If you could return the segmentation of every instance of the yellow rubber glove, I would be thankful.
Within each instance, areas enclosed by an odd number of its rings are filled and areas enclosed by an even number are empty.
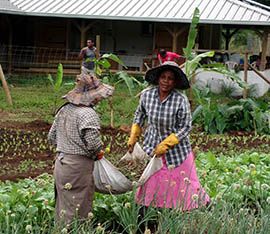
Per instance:
[[[133,149],[135,144],[138,140],[140,136],[142,131],[140,126],[136,123],[132,125],[131,130],[130,136],[128,142],[128,149],[131,154],[133,151]]]
[[[174,133],[172,133],[159,144],[158,144],[154,150],[154,154],[157,154],[155,155],[160,156],[166,154],[168,150],[172,148],[177,144],[179,143],[179,141],[177,137]]]

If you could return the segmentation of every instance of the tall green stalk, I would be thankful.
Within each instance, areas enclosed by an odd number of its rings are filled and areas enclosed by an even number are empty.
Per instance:
[[[61,63],[58,64],[57,72],[55,80],[52,78],[51,74],[48,74],[48,77],[47,77],[51,84],[54,92],[54,99],[53,114],[55,113],[57,106],[57,101],[59,97],[59,93],[61,89],[63,81],[63,67]]]
[[[183,49],[185,57],[186,57],[185,68],[185,73],[190,81],[193,77],[200,72],[207,71],[212,71],[220,73],[225,75],[229,78],[238,83],[240,87],[244,87],[246,85],[241,80],[236,73],[229,70],[227,68],[224,64],[219,63],[215,63],[215,62],[210,64],[202,65],[200,63],[203,58],[209,57],[213,57],[215,53],[214,51],[209,51],[199,54],[195,54],[197,53],[193,51],[195,44],[198,32],[198,28],[200,16],[199,8],[195,8],[193,15],[192,20],[189,31],[187,44],[186,48]],[[200,71],[198,70],[200,67]]]

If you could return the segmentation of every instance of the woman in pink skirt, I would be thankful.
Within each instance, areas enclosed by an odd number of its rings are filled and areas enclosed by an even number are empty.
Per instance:
[[[137,203],[147,207],[151,206],[161,208],[174,208],[185,211],[207,205],[210,201],[209,197],[201,186],[197,176],[195,164],[189,137],[192,119],[188,100],[178,89],[184,90],[190,87],[187,77],[175,62],[168,61],[157,67],[151,69],[147,71],[145,78],[153,87],[145,90],[141,95],[139,104],[136,111],[128,143],[129,151],[133,151],[134,146],[141,134],[141,129],[147,120],[146,130],[144,136],[144,149],[147,154],[151,156],[161,157],[163,162],[163,167],[149,178],[146,183],[139,187],[136,196]]]

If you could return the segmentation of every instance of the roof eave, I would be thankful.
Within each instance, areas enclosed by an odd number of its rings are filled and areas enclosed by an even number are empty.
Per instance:
[[[16,11],[8,10],[4,10],[0,9],[0,13],[21,15],[28,16],[54,17],[69,18],[91,19],[115,20],[137,21],[161,22],[180,23],[191,23],[191,19],[186,19],[164,18],[142,17],[139,18],[137,17],[121,16],[111,16],[89,15],[83,15],[75,14],[77,15],[67,14],[58,14],[52,13],[54,14],[31,12]],[[254,26],[258,25],[263,26],[270,26],[270,22],[266,21],[240,21],[218,20],[204,19],[200,19],[200,23],[207,24],[223,24],[236,25],[250,25]]]

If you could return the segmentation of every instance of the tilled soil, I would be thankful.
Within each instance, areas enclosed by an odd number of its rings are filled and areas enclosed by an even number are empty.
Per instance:
[[[45,172],[49,173],[53,173],[53,164],[55,152],[54,148],[48,144],[47,136],[50,126],[48,123],[38,120],[26,124],[18,122],[0,122],[0,181],[10,180],[15,181],[24,178],[35,177]],[[270,136],[257,136],[249,132],[233,132],[223,135],[204,135],[200,129],[195,129],[191,135],[192,146],[194,151],[207,151],[209,150],[224,153],[231,150],[252,150],[260,152],[269,152]],[[126,153],[127,149],[126,144],[128,137],[129,127],[124,126],[115,129],[111,128],[102,128],[101,132],[104,148],[110,148],[110,153],[105,156],[126,175],[132,179],[138,178],[142,171],[145,165],[144,163],[139,163],[131,165],[124,162],[120,162],[120,158]]]
[[[8,180],[15,181],[24,178],[33,178],[45,172],[52,174],[53,170],[54,159],[55,153],[55,149],[51,146],[49,144],[47,140],[47,135],[51,125],[42,121],[34,121],[28,124],[17,122],[0,122],[0,180],[3,181]],[[124,130],[108,128],[104,128],[101,132],[104,145],[108,147],[113,155],[120,154],[126,150],[125,143],[127,138],[127,134]],[[115,164],[119,161],[116,158]]]

